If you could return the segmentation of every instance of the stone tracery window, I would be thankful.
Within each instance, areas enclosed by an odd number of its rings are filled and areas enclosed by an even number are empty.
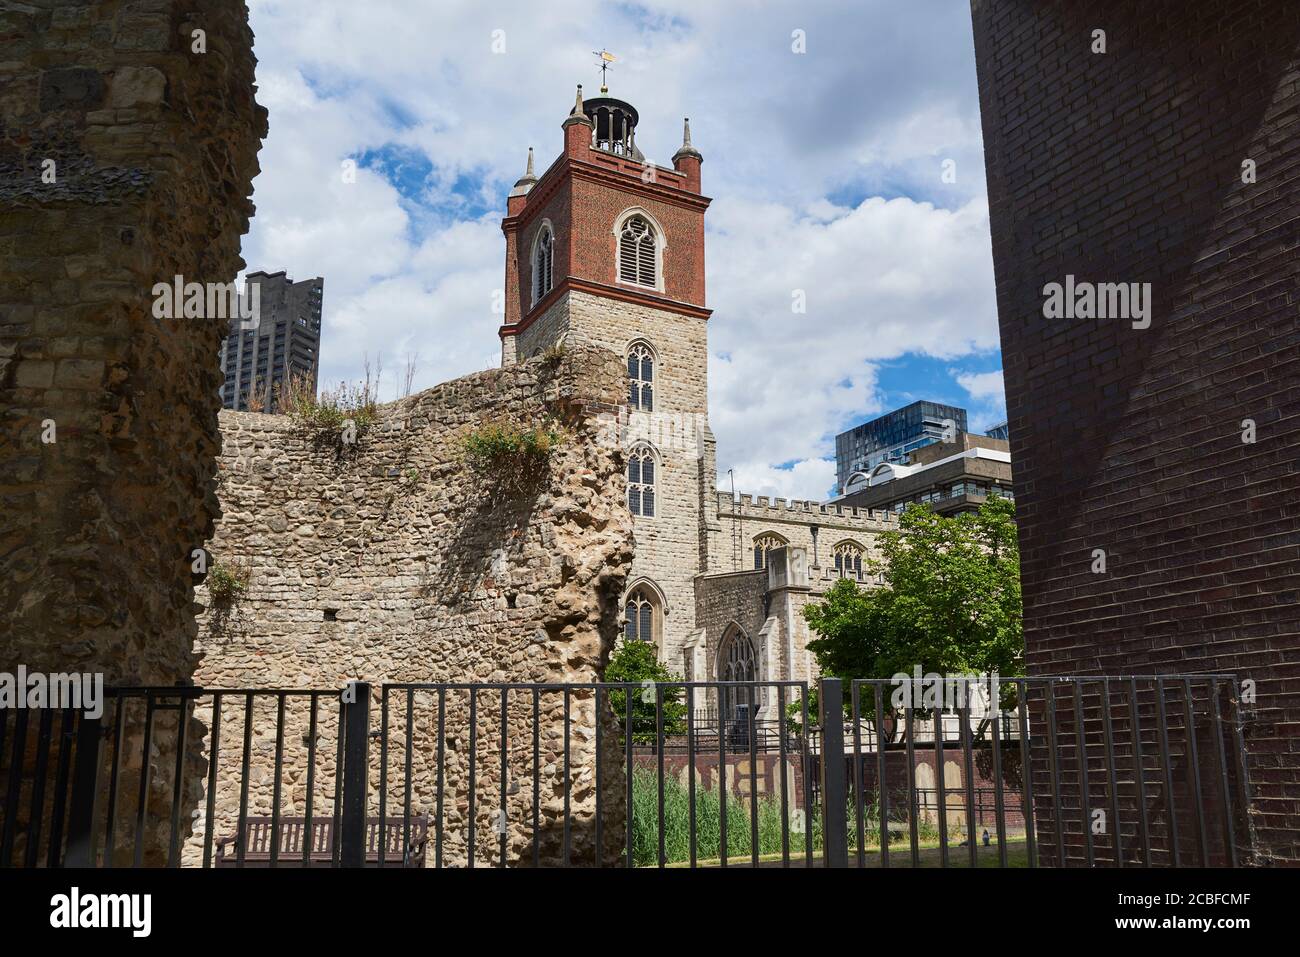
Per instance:
[[[767,567],[767,555],[769,551],[778,548],[785,547],[788,543],[782,538],[774,533],[768,532],[755,537],[753,549],[754,561],[754,569],[761,569]]]
[[[834,566],[838,576],[850,578],[859,581],[863,580],[863,548],[854,541],[842,541],[834,547]]]
[[[629,641],[643,641],[656,643],[660,628],[660,619],[661,609],[654,593],[645,587],[638,587],[628,594],[625,604],[624,638]]]
[[[622,282],[655,288],[658,282],[656,249],[657,237],[654,229],[644,216],[634,214],[624,223],[619,235],[618,258],[618,276]]]
[[[628,454],[627,476],[628,484],[628,506],[633,515],[647,517],[655,517],[655,458],[653,452],[647,447],[642,446],[632,449]]]
[[[654,386],[654,355],[647,345],[637,342],[628,351],[629,407],[634,410],[653,412]]]
[[[724,682],[758,682],[757,657],[753,643],[743,630],[733,624],[724,635],[720,649],[718,663],[718,680]],[[758,692],[754,687],[720,688],[720,716],[727,722],[747,722],[752,710],[758,705]],[[728,729],[729,738],[733,730],[744,732],[744,728]]]
[[[547,295],[552,290],[553,276],[554,235],[549,224],[544,224],[540,231],[535,245],[533,259],[533,303],[535,304]]]

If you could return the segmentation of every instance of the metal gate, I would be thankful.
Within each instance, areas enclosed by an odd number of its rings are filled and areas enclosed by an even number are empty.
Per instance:
[[[978,680],[960,679],[937,690],[886,680],[790,682],[352,684],[340,690],[160,688],[114,689],[98,718],[74,711],[0,709],[0,866],[393,867],[797,867],[1236,866],[1251,860],[1250,796],[1237,685],[1232,675],[1004,679],[980,698]]]

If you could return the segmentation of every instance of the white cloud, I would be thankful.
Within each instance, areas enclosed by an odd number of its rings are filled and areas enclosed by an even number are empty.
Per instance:
[[[590,52],[604,42],[618,55],[610,90],[639,108],[638,145],[664,165],[680,142],[681,116],[691,115],[693,140],[705,155],[704,188],[716,200],[708,216],[711,412],[722,471],[734,466],[741,491],[817,498],[833,482],[833,435],[852,418],[878,411],[876,363],[913,351],[950,360],[998,346],[969,10],[945,0],[828,5],[670,0],[636,4],[502,2],[395,0],[380,5],[324,0],[251,0],[261,101],[271,112],[256,188],[257,213],[244,247],[249,269],[286,269],[293,278],[325,277],[322,382],[357,377],[363,353],[383,353],[390,388],[405,352],[421,353],[417,389],[485,367],[499,352],[491,294],[502,285],[504,248],[498,221],[531,144],[543,170],[558,152],[576,81],[593,95],[599,80]],[[426,183],[391,183],[374,170],[360,169],[353,185],[341,182],[341,161],[397,147],[430,165]],[[942,159],[957,159],[957,183],[940,183]],[[807,314],[789,311],[794,289],[807,293]],[[791,52],[791,31],[806,31],[807,54]],[[492,53],[494,31],[504,31],[506,53]]]

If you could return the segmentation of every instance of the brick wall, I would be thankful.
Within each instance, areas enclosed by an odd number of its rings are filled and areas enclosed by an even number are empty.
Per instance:
[[[1259,859],[1300,862],[1300,495],[1300,331],[1297,324],[1300,150],[1300,6],[1283,0],[1155,0],[1119,3],[976,0],[972,4],[1024,585],[1027,662],[1031,674],[1230,672],[1256,683],[1258,697],[1245,730]],[[1068,276],[1091,282],[1150,283],[1153,305],[1148,329],[1125,319],[1045,319],[1044,286]],[[1106,53],[1093,52],[1094,30],[1105,30]],[[1254,161],[1255,182],[1242,182],[1246,160]],[[1243,442],[1246,419],[1254,422],[1255,442]]]

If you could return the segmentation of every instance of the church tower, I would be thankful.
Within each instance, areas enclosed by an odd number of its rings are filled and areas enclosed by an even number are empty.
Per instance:
[[[695,577],[707,570],[707,542],[717,529],[714,441],[707,423],[707,362],[703,216],[711,200],[701,194],[701,155],[690,143],[689,119],[671,170],[648,163],[637,144],[638,111],[627,102],[607,96],[584,101],[579,85],[575,105],[563,123],[564,150],[539,177],[530,148],[526,172],[510,193],[502,226],[506,241],[505,320],[500,329],[503,365],[531,360],[553,345],[586,340],[626,358],[629,382],[624,450],[628,476],[628,506],[634,517],[636,546],[625,602],[627,638],[654,641],[661,660],[676,672],[683,672],[683,645],[695,629]]]

